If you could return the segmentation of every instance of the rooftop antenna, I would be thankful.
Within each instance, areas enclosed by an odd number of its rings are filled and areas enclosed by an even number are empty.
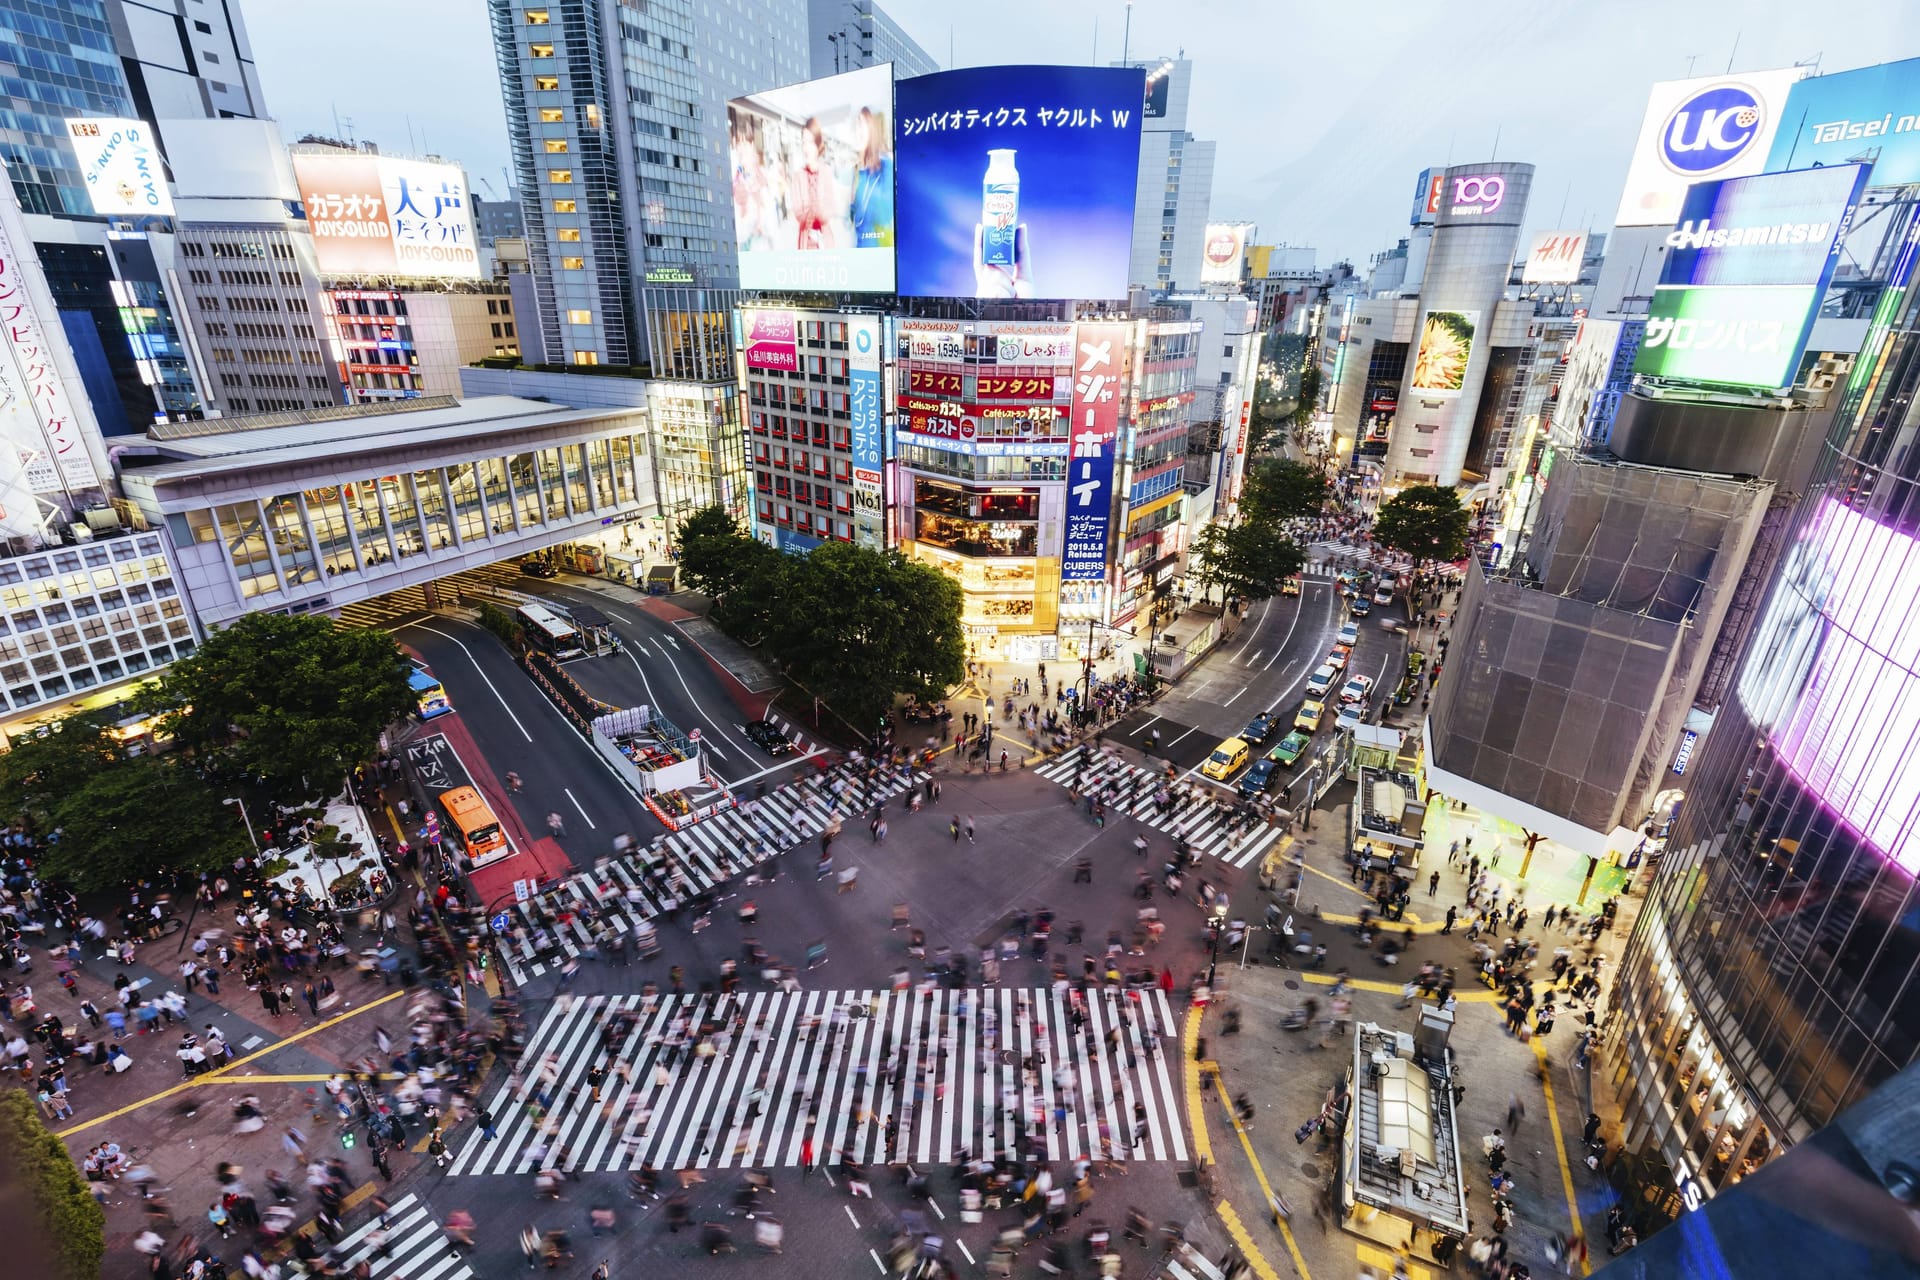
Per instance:
[[[1687,78],[1693,78],[1695,64],[1701,55],[1697,54],[1687,55],[1688,65]]]
[[[1501,126],[1496,126],[1496,134],[1493,145],[1493,153],[1489,160],[1497,160],[1497,154],[1499,142],[1501,134]]]
[[[1125,9],[1125,25],[1123,35],[1123,52],[1121,61],[1124,66],[1130,55],[1130,36],[1131,12],[1133,7],[1132,0],[1128,0]]]
[[[1096,12],[1093,18],[1093,42],[1092,65],[1098,66],[1099,17]]]
[[[421,154],[416,143],[413,126],[412,126],[410,114],[406,114],[405,119],[409,136],[409,150],[411,154],[417,155]]]
[[[949,68],[951,69],[955,66],[954,51],[954,30],[952,24],[950,24],[949,33]]]
[[[1732,49],[1730,52],[1726,70],[1726,74],[1731,74],[1740,39],[1743,32],[1737,31],[1735,40]]]
[[[1565,224],[1565,211],[1570,195],[1572,182],[1571,184],[1571,178],[1568,183],[1566,192],[1563,196],[1563,202],[1561,207],[1558,225],[1564,228]]]

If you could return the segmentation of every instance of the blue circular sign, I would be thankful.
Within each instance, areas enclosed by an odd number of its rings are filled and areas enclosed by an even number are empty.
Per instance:
[[[1737,160],[1754,143],[1764,121],[1764,109],[1758,96],[1741,84],[1720,84],[1701,90],[1682,102],[1667,118],[1660,136],[1661,157],[1673,171],[1694,177],[1713,172]]]
[[[504,934],[509,931],[511,922],[507,913],[502,912],[491,918],[491,926],[493,931],[499,934]]]
[[[862,326],[855,329],[855,349],[863,354],[872,349],[872,334],[870,330]]]

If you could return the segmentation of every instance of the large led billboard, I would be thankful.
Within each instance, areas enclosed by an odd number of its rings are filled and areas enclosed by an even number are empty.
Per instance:
[[[1846,165],[1695,184],[1689,191],[1675,230],[1668,236],[1666,259],[1650,307],[1644,340],[1634,366],[1636,374],[1710,384],[1769,389],[1791,383],[1869,174],[1868,165]]]
[[[1781,127],[1772,139],[1766,167],[1771,172],[1844,164],[1870,149],[1875,152],[1873,182],[1882,187],[1920,182],[1920,85],[1920,57],[1801,80],[1792,86]]]
[[[116,118],[75,118],[67,120],[67,128],[94,213],[105,215],[136,215],[169,216],[175,212],[166,179],[164,162],[150,127],[142,120]]]
[[[1745,176],[1763,171],[1794,82],[1806,73],[1801,67],[1774,70],[1660,82],[1653,85],[1615,219],[1620,226],[1672,226],[1676,221],[1688,187],[1702,180]]]
[[[1415,395],[1434,398],[1458,396],[1463,388],[1478,326],[1479,312],[1455,310],[1431,310],[1424,315],[1410,386]]]
[[[321,272],[337,276],[406,276],[478,279],[480,275],[466,175],[459,165],[357,153],[295,152],[291,157]]]
[[[1064,299],[1119,299],[1127,294],[1145,78],[1141,69],[1055,66],[995,66],[963,69],[902,80],[895,87],[898,151],[898,292],[905,296]]]
[[[890,293],[894,286],[895,213],[891,63],[731,100],[728,107],[735,226],[741,286],[748,288]]]
[[[1822,501],[1785,557],[1773,597],[1757,626],[1737,690],[1749,717],[1766,733],[1783,763],[1831,812],[1910,873],[1920,873],[1920,771],[1912,767],[1920,741],[1920,633],[1908,604],[1920,595],[1920,546],[1911,535],[1885,526],[1829,497]]]

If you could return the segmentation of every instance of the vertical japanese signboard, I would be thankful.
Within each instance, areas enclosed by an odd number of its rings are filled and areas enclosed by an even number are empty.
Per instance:
[[[0,456],[0,533],[17,534],[39,530],[41,515],[30,494],[99,488],[101,483],[86,435],[94,430],[88,406],[69,392],[69,379],[77,384],[78,375],[55,317],[54,304],[7,178],[4,165],[0,165],[0,344],[5,350],[0,359]]]
[[[854,315],[848,319],[851,439],[856,541],[859,545],[877,548],[884,544],[882,521],[882,469],[884,464],[880,351],[881,338],[879,317]]]
[[[1107,556],[1113,500],[1116,443],[1125,375],[1128,324],[1122,323],[1084,323],[1076,326],[1076,358],[1074,362],[1065,533],[1061,575],[1063,581],[1103,581],[1107,576]]]

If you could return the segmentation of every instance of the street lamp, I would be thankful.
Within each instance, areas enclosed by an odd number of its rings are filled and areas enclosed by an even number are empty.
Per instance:
[[[258,857],[262,851],[253,829],[242,798],[235,797],[223,798],[222,804],[238,806],[249,835],[250,841]]]
[[[1218,950],[1221,935],[1225,925],[1227,909],[1224,904],[1216,902],[1213,907],[1209,925],[1209,966],[1207,978],[1207,984],[1210,994],[1215,980]]]

